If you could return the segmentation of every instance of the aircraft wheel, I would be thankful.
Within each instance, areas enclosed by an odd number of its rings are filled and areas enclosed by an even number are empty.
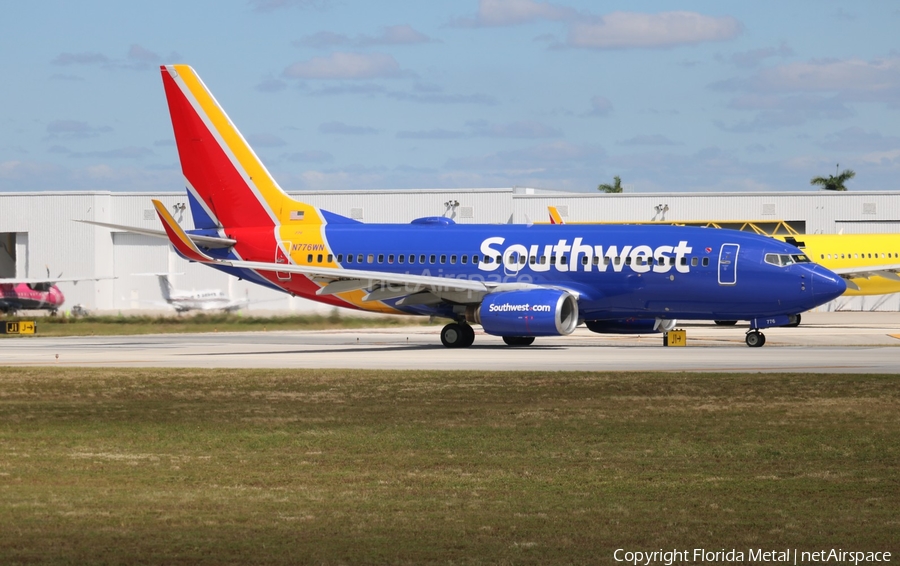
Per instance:
[[[745,339],[746,343],[749,347],[761,347],[766,343],[765,335],[755,330],[754,331],[748,332]]]
[[[724,326],[731,326],[735,325],[739,321],[733,320],[716,320],[713,322],[717,325]]]
[[[465,327],[469,326],[458,323],[449,323],[441,330],[441,341],[444,346],[448,348],[455,348],[466,347],[471,344],[467,344],[467,332]],[[472,331],[472,339],[474,342],[474,331]],[[471,332],[471,327],[468,328]]]
[[[531,345],[534,341],[536,337],[526,337],[504,336],[502,338],[505,343],[510,346],[527,346]]]
[[[472,346],[475,340],[475,331],[470,325],[466,324],[459,324],[463,330],[464,334],[464,341],[460,347],[468,348],[468,347]]]
[[[801,320],[801,316],[802,315],[798,314],[790,317],[791,318],[791,322],[790,323],[785,326],[787,327],[791,327],[791,328],[800,326]]]

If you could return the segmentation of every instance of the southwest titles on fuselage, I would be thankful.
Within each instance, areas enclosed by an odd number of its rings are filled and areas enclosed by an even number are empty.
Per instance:
[[[548,271],[552,268],[560,272],[577,271],[591,271],[594,266],[598,271],[605,272],[610,265],[615,272],[621,272],[626,265],[634,272],[641,273],[652,271],[656,273],[667,273],[674,267],[679,273],[687,273],[691,270],[684,258],[693,251],[686,240],[679,241],[676,246],[663,245],[653,248],[647,245],[612,245],[608,246],[584,244],[582,237],[576,237],[570,246],[567,239],[561,239],[555,244],[545,244],[541,255],[539,244],[524,245],[519,243],[513,243],[501,249],[507,238],[497,236],[484,239],[479,250],[487,257],[501,257],[505,271],[517,272],[525,267],[526,261],[510,261],[511,256],[522,258],[538,258],[551,257],[551,262],[528,261],[527,265],[532,271],[541,272]],[[480,262],[477,267],[483,271],[493,271],[501,267],[499,262]],[[604,261],[593,262],[594,258],[604,258]],[[626,258],[626,261],[619,261],[615,258]]]

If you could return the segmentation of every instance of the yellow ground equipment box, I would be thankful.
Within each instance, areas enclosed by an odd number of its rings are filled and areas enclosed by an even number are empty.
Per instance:
[[[674,329],[664,334],[664,346],[679,346],[681,347],[686,346],[686,330],[680,329]]]

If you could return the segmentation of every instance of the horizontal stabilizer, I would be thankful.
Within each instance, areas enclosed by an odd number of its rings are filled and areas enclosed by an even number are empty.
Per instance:
[[[122,231],[153,237],[168,239],[167,233],[163,230],[152,229],[136,227],[107,223],[85,220],[75,220],[79,222]],[[187,237],[198,246],[209,249],[218,249],[229,248],[237,244],[236,240],[228,238],[207,236],[186,233]]]

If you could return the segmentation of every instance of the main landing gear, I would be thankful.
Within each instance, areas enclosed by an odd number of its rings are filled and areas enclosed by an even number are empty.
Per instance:
[[[441,332],[441,341],[444,346],[450,348],[468,348],[474,343],[475,335],[474,331],[470,325],[465,323],[459,323],[455,322],[446,325]]]
[[[468,324],[464,322],[455,322],[445,325],[441,332],[441,341],[444,346],[448,348],[468,348],[474,343],[475,335],[473,328]],[[505,344],[512,346],[530,346],[536,338],[532,336],[504,336],[502,338]]]
[[[765,335],[756,329],[752,329],[747,332],[745,339],[747,346],[752,347],[761,347],[765,344],[766,340]]]

